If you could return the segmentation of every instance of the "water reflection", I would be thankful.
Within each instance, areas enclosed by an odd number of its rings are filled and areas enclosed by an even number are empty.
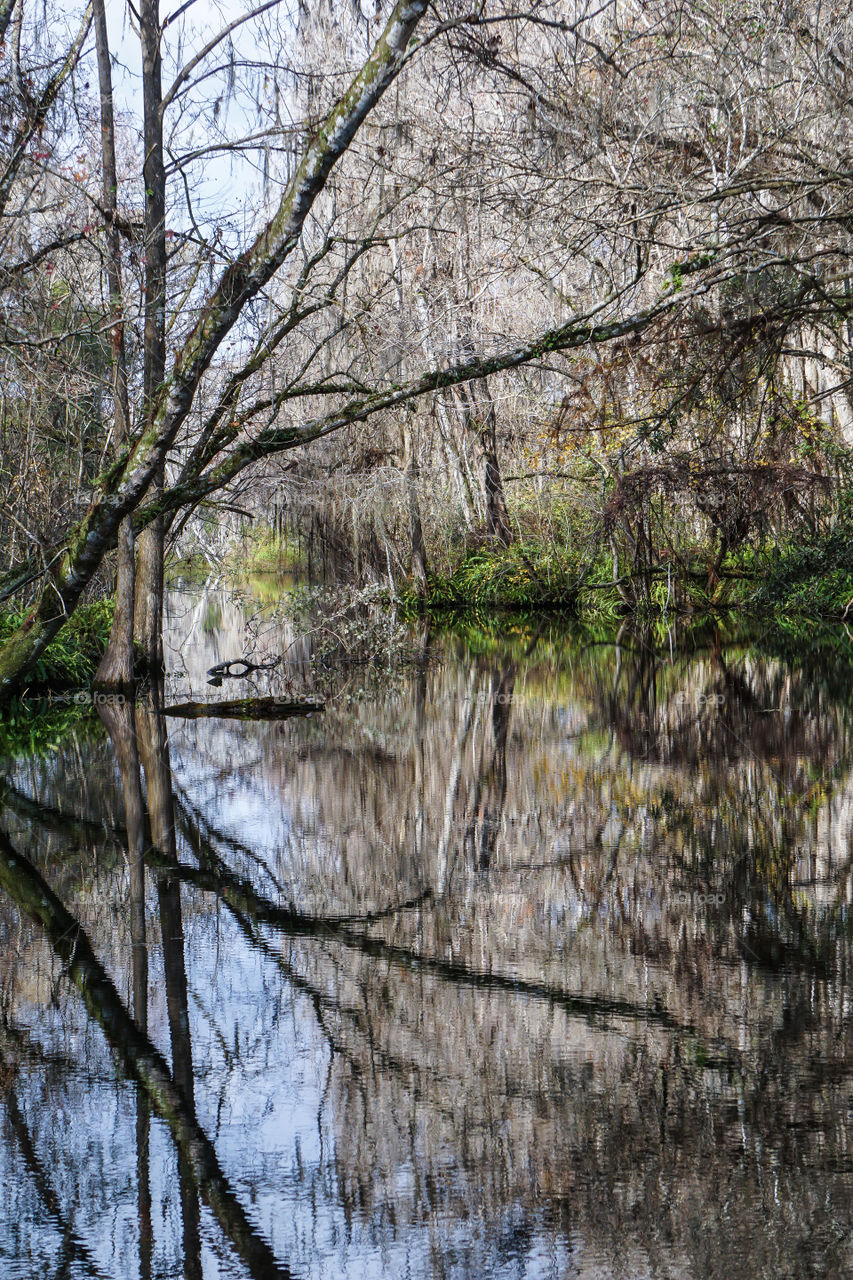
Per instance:
[[[394,679],[344,676],[321,716],[267,723],[166,719],[160,690],[146,704],[105,707],[46,756],[14,760],[4,781],[0,857],[0,1171],[8,1193],[0,1209],[3,1275],[218,1276],[844,1276],[852,1270],[850,1125],[853,1109],[849,981],[853,767],[850,696],[844,682],[719,644],[689,658],[661,656],[637,640],[598,646],[546,629],[473,645],[420,633]],[[240,635],[214,630],[186,664],[198,682],[209,664],[240,655]]]

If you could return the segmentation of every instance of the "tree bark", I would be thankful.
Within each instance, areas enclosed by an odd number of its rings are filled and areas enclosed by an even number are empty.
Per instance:
[[[497,451],[496,428],[496,412],[486,376],[480,379],[459,387],[457,393],[466,430],[476,435],[482,462],[482,489],[487,535],[504,546],[509,546],[512,539]],[[471,315],[463,310],[460,319],[462,333],[459,345],[461,359],[470,360],[475,358],[475,347],[471,330]]]
[[[479,424],[479,438],[484,468],[484,476],[483,480],[487,531],[488,535],[507,548],[511,544],[512,538],[497,452],[496,431],[496,415],[493,401],[488,394],[488,408],[484,419]]]
[[[145,190],[144,234],[145,238],[145,274],[143,415],[146,432],[154,426],[166,369],[166,261],[165,212],[166,184],[163,151],[163,107],[160,46],[159,0],[142,0],[140,5],[145,153],[143,171]],[[160,674],[163,669],[162,621],[164,584],[164,523],[162,514],[140,535],[136,567],[134,626],[142,662],[150,673]],[[162,495],[165,461],[161,459],[155,472],[149,496],[156,502]]]
[[[412,455],[406,469],[406,476],[409,512],[411,556],[411,576],[420,592],[426,589],[428,570],[426,549],[422,524],[418,489],[419,471],[414,452],[414,442],[412,442]]]
[[[94,0],[94,17],[99,83],[102,149],[103,195],[106,246],[105,263],[109,297],[115,453],[118,457],[126,444],[130,431],[130,422],[123,314],[123,295],[120,240],[116,224],[118,187],[110,53],[104,0]],[[133,685],[134,539],[132,520],[128,515],[118,527],[115,612],[109,642],[95,676],[95,687],[131,690]]]

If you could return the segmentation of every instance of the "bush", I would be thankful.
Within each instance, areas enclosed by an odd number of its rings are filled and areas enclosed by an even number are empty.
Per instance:
[[[753,599],[757,607],[787,614],[800,614],[812,617],[841,617],[853,601],[853,517],[845,513],[828,534],[819,535],[804,542],[783,546],[774,554],[764,580]]]
[[[574,610],[577,603],[580,573],[578,563],[556,547],[536,541],[516,542],[508,548],[492,545],[470,551],[448,576],[435,575],[430,578],[424,603],[428,609],[441,610],[474,609],[485,606],[504,609],[528,609],[533,608]]]
[[[49,646],[37,663],[30,681],[30,687],[68,688],[87,684],[92,680],[109,638],[114,609],[114,600],[103,599],[79,607]],[[25,618],[26,611],[0,611],[0,642],[13,633]]]

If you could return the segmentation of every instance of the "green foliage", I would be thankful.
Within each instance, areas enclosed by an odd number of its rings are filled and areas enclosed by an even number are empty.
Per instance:
[[[43,701],[21,703],[15,700],[4,708],[0,726],[0,759],[14,759],[20,757],[42,757],[52,755],[71,730],[92,715],[91,705],[83,706],[67,703],[57,707]]]
[[[94,676],[99,661],[108,641],[114,609],[113,599],[103,599],[79,607],[37,662],[30,681],[30,687],[68,688],[88,684]],[[10,636],[25,619],[26,611],[7,610],[0,613],[0,643]]]
[[[448,576],[434,576],[430,579],[425,604],[430,611],[469,609],[485,607],[504,609],[555,609],[574,611],[577,604],[580,573],[579,564],[560,548],[537,541],[520,541],[507,548],[492,546],[470,551]],[[406,603],[415,604],[415,596],[409,595]]]
[[[841,516],[829,532],[779,548],[771,558],[769,567],[759,588],[753,597],[753,604],[761,609],[770,610],[782,615],[801,615],[805,617],[826,618],[843,616],[853,601],[853,513],[849,510],[849,497]]]

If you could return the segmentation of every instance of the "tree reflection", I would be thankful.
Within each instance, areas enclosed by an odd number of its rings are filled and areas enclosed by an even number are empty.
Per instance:
[[[285,1280],[290,1270],[278,1264],[265,1242],[252,1227],[238,1199],[221,1170],[212,1144],[198,1123],[193,1110],[174,1081],[165,1061],[128,1013],[106,971],[96,957],[86,934],[29,861],[16,851],[4,834],[0,831],[0,884],[18,908],[43,929],[52,947],[80,992],[90,1016],[100,1027],[123,1069],[145,1089],[155,1113],[166,1123],[185,1162],[185,1167],[196,1191],[202,1195],[237,1252],[258,1280]]]
[[[852,1169],[846,1147],[852,1049],[847,1003],[852,786],[844,763],[853,715],[794,671],[717,648],[686,662],[633,646],[572,652],[570,668],[545,644],[437,664],[428,633],[419,638],[403,692],[328,708],[322,726],[191,724],[170,747],[159,701],[106,714],[126,815],[101,825],[101,845],[128,850],[127,921],[102,916],[81,870],[96,828],[68,782],[19,773],[9,781],[1,879],[7,895],[44,933],[137,1088],[137,1172],[141,1275],[155,1272],[156,1128],[139,1127],[149,1110],[167,1126],[177,1150],[184,1275],[202,1277],[202,1198],[252,1276],[275,1275],[273,1251],[248,1219],[234,1186],[278,1209],[292,1182],[310,1209],[294,1237],[309,1265],[344,1268],[366,1236],[384,1247],[420,1239],[429,1263],[405,1260],[413,1274],[503,1274],[548,1256],[559,1273],[699,1275],[737,1280],[796,1272],[788,1262],[810,1247],[816,1273],[841,1276],[848,1269]],[[276,1109],[316,1032],[316,1150],[288,1163],[275,1141],[299,1107]],[[161,938],[169,1067],[151,1043],[158,1040],[157,940]],[[107,970],[130,973],[134,1017],[123,1007]],[[196,1114],[222,1117],[220,1161]],[[6,1005],[21,1021],[29,1005],[8,977]],[[300,1001],[279,1016],[283,992]],[[47,888],[61,867],[66,889]],[[213,1074],[221,1107],[209,1102]]]
[[[142,789],[133,703],[125,701],[117,704],[105,702],[99,706],[99,714],[109,733],[121,779],[126,828],[129,881],[133,1016],[140,1031],[146,1035],[148,1030],[148,956],[146,932],[146,907],[145,884],[146,817]],[[152,1273],[153,1239],[150,1179],[150,1105],[145,1091],[138,1088],[136,1096],[136,1145],[140,1280],[148,1280]]]
[[[171,877],[159,877],[157,886],[167,1005],[172,1055],[172,1075],[190,1110],[195,1108],[193,1061],[190,1033],[180,883]],[[154,685],[150,701],[137,707],[136,714],[139,751],[145,776],[152,847],[158,850],[167,863],[177,863],[171,775],[162,686]],[[184,1154],[179,1151],[178,1170],[183,1230],[184,1273],[187,1280],[200,1280],[202,1274],[199,1205],[196,1189]]]

